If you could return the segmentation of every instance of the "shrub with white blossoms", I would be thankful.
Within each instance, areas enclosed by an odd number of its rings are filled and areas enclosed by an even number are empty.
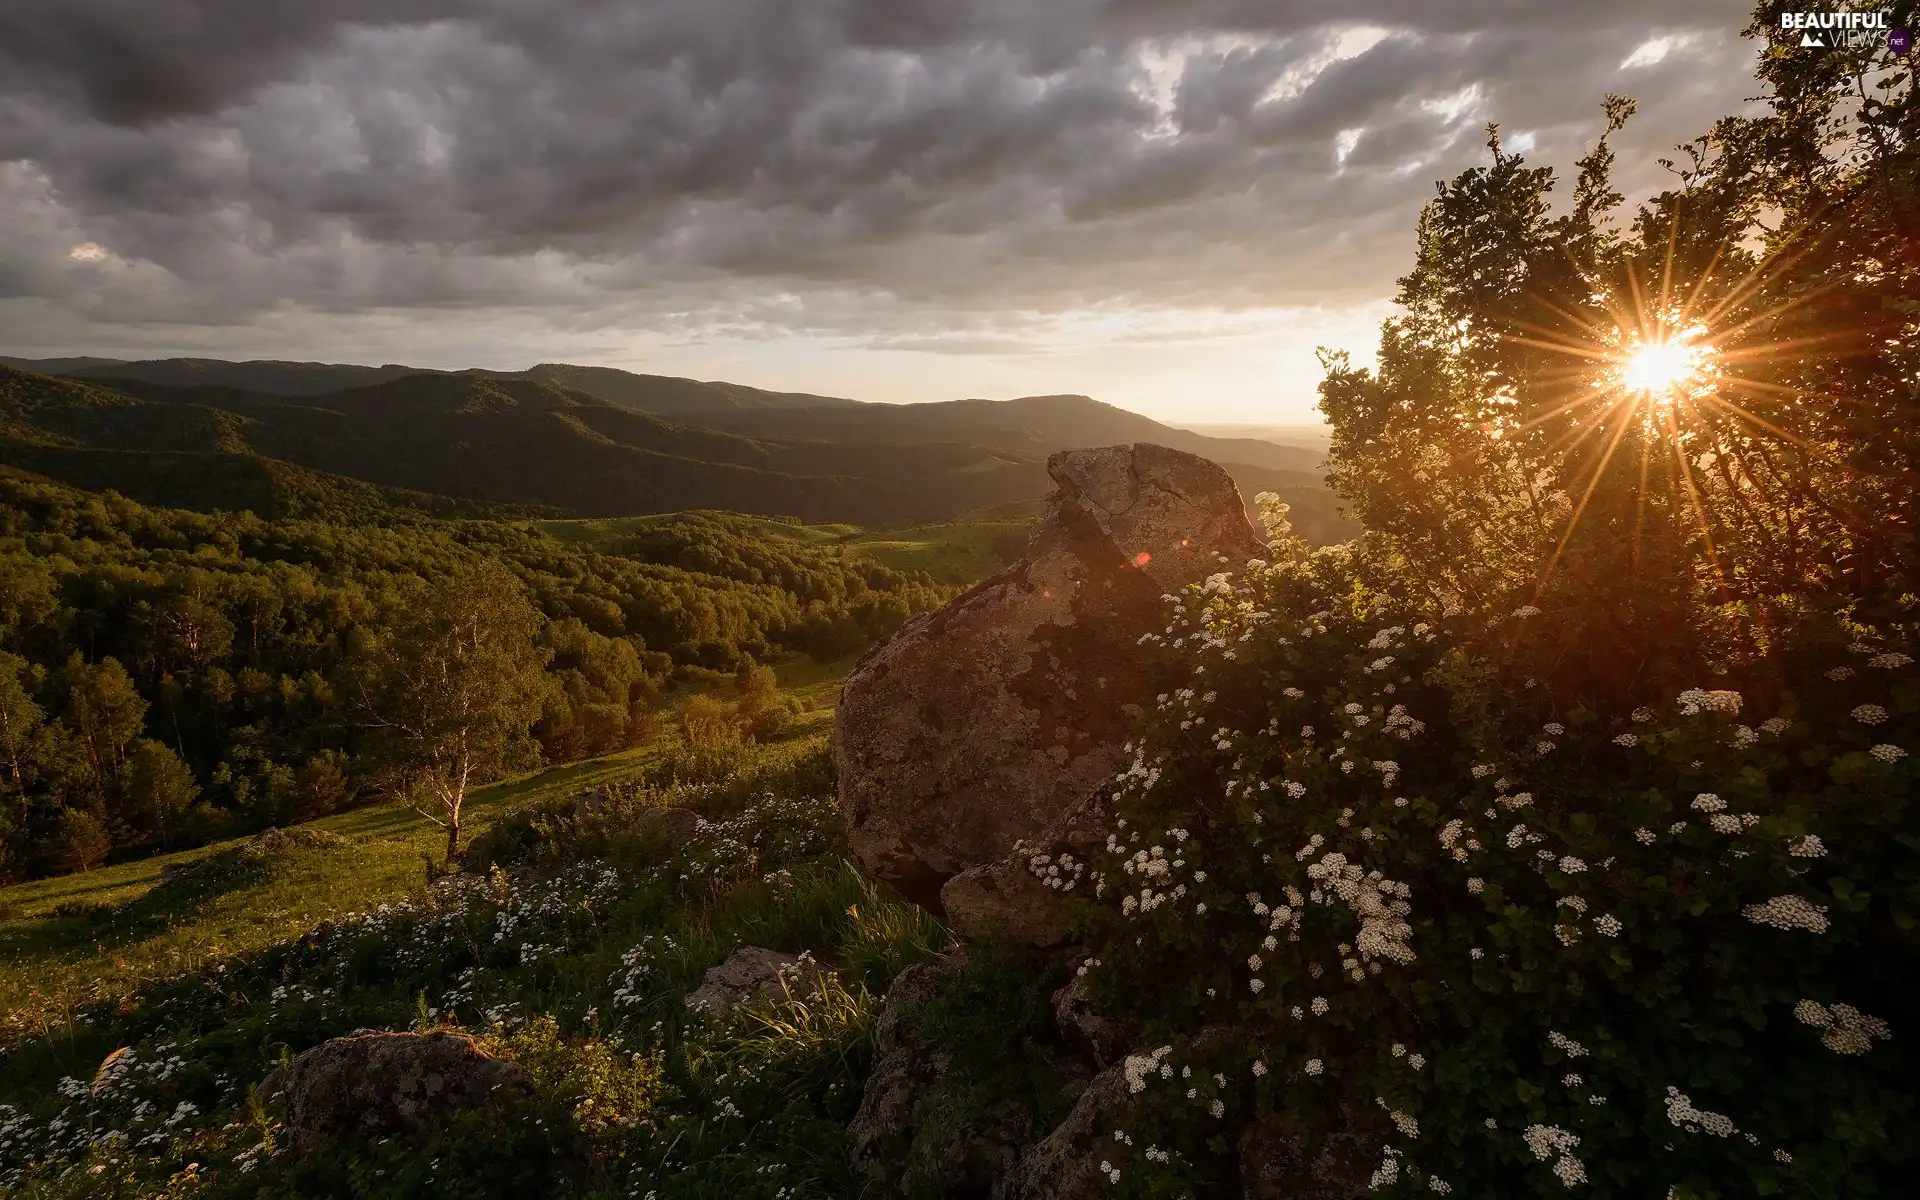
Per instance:
[[[1311,1141],[1344,1128],[1378,1144],[1363,1170],[1381,1195],[1729,1195],[1882,1196],[1920,1160],[1915,1048],[1920,1046],[1920,817],[1908,805],[1914,774],[1904,752],[1920,727],[1920,681],[1886,635],[1848,633],[1872,646],[1871,669],[1830,678],[1839,642],[1787,652],[1769,667],[1789,688],[1711,679],[1598,712],[1501,679],[1548,619],[1525,604],[1489,620],[1417,596],[1365,542],[1309,553],[1294,548],[1168,599],[1165,700],[1112,787],[1111,837],[1077,897],[1091,959],[1084,976],[1098,1007],[1129,1023],[1142,1050],[1126,1060],[1131,1143],[1173,1148],[1170,1159],[1145,1159],[1116,1143],[1106,1174],[1116,1196],[1196,1194],[1231,1181],[1239,1132],[1279,1109]]]

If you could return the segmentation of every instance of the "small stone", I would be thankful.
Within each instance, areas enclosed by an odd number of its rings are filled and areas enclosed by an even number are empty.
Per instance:
[[[684,997],[688,1009],[715,1017],[726,1017],[743,1004],[778,1001],[786,998],[805,999],[818,993],[830,972],[825,970],[807,953],[791,955],[760,947],[746,947],[736,952],[723,963],[705,972],[700,987]]]

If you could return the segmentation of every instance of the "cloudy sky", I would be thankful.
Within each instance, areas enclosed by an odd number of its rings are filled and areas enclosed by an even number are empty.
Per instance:
[[[1488,120],[1533,159],[1565,167],[1592,141],[1604,92],[1630,93],[1642,108],[1620,143],[1629,191],[1659,182],[1652,158],[1755,92],[1740,0],[437,0],[4,0],[0,29],[0,353],[264,357],[512,368],[555,359],[896,401],[1073,391],[1177,421],[1310,421],[1317,343],[1366,352],[1411,250],[1413,217],[1436,181],[1478,161]]]

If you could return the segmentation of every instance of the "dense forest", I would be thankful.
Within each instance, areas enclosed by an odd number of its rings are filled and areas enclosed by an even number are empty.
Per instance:
[[[955,590],[819,545],[755,534],[756,523],[719,513],[685,513],[599,552],[505,521],[437,520],[405,507],[368,505],[361,520],[270,519],[147,507],[113,494],[91,495],[15,472],[0,473],[0,879],[88,868],[109,858],[192,845],[217,836],[321,815],[385,785],[369,682],[423,635],[408,624],[479,588],[488,561],[504,565],[503,601],[528,613],[523,658],[536,664],[528,766],[608,753],[640,738],[661,688],[688,669],[743,672],[786,651],[836,658],[898,627],[914,612],[939,605]]]

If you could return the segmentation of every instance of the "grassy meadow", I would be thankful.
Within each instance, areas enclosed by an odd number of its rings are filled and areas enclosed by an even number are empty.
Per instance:
[[[762,745],[728,728],[696,741],[669,718],[642,748],[498,782],[471,798],[464,874],[429,869],[442,831],[400,807],[366,807],[276,833],[0,890],[0,1193],[24,1196],[448,1196],[819,1197],[855,1194],[844,1138],[864,1081],[875,1001],[898,970],[944,951],[947,933],[926,914],[875,890],[846,861],[827,738],[832,698],[847,664],[794,661],[779,673],[803,711],[791,734]],[[464,1119],[434,1135],[302,1158],[284,1152],[284,1133],[250,1090],[283,1055],[365,1028],[468,1031],[534,1072],[540,1097],[485,1126]],[[811,954],[833,972],[820,992],[717,1019],[691,1015],[681,1000],[706,971],[746,944]],[[692,807],[708,822],[677,849],[637,819],[653,807]],[[667,698],[669,705],[717,688],[693,682]]]

